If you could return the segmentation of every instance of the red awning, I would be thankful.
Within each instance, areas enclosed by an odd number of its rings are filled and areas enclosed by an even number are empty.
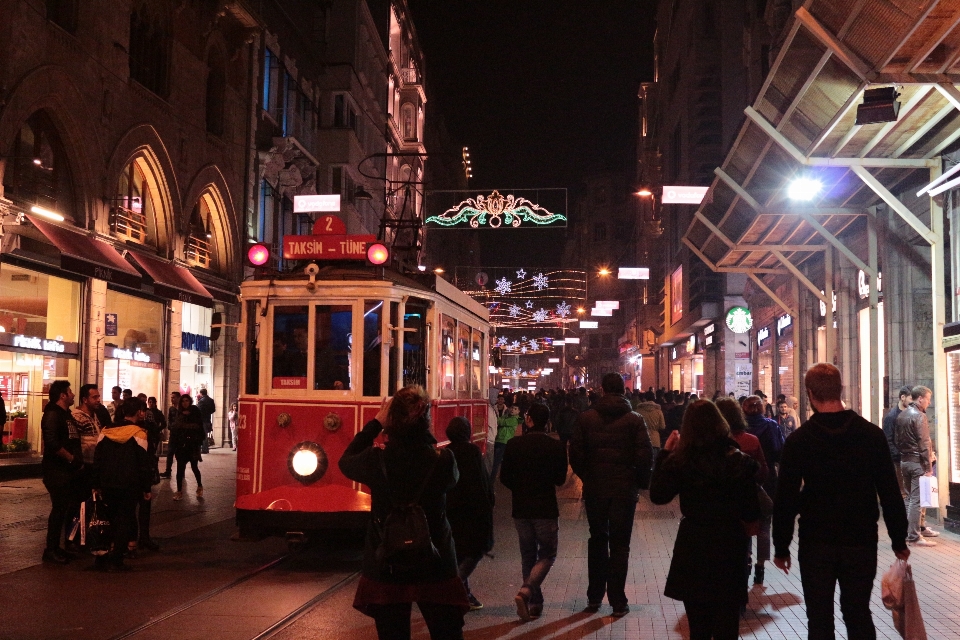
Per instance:
[[[118,252],[112,244],[80,232],[76,231],[41,220],[34,216],[26,215],[30,221],[61,253],[61,269],[129,287],[140,288],[141,276]]]
[[[147,277],[153,282],[154,293],[163,297],[208,307],[213,307],[213,300],[209,291],[184,267],[136,252],[130,251],[128,255],[142,270]]]

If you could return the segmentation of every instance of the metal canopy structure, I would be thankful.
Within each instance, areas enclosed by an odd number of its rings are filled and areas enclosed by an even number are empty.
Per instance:
[[[796,12],[777,57],[731,149],[682,240],[712,270],[744,273],[789,315],[796,316],[796,309],[773,293],[776,287],[791,279],[825,302],[832,299],[832,277],[817,285],[808,278],[804,264],[815,257],[832,276],[834,252],[838,252],[872,277],[878,272],[876,225],[869,208],[883,202],[931,246],[935,363],[934,378],[941,387],[946,375],[941,343],[944,314],[943,257],[942,212],[931,198],[929,227],[893,194],[921,188],[940,175],[940,154],[960,137],[960,0],[808,0]],[[895,86],[901,105],[897,122],[857,125],[857,108],[866,89]],[[872,418],[879,419],[880,391],[877,382],[877,291],[871,286],[870,305]],[[796,177],[819,181],[823,187],[813,201],[802,203],[788,199],[787,188]],[[868,242],[854,250],[837,237],[853,225],[866,226]],[[936,389],[938,430],[946,438],[946,388]],[[832,353],[836,343],[831,304],[826,304],[827,352]]]

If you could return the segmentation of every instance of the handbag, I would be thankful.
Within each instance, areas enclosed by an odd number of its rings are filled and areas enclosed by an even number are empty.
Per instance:
[[[95,556],[101,556],[109,553],[112,540],[112,529],[110,521],[106,517],[106,510],[102,500],[97,492],[93,492],[92,504],[89,511],[90,518],[86,526],[86,545],[89,552]]]
[[[912,576],[912,567],[905,561],[897,559],[882,577],[881,598],[884,606],[892,611],[894,627],[904,640],[928,640],[916,591],[915,582]]]

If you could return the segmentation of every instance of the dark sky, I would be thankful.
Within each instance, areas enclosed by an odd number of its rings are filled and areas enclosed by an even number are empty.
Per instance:
[[[470,147],[474,171],[471,189],[559,187],[571,188],[571,204],[584,175],[606,169],[633,170],[638,108],[636,95],[641,81],[652,80],[652,47],[655,0],[602,0],[595,2],[558,0],[408,0],[425,57],[428,93],[438,102],[454,145]],[[497,254],[524,251],[526,246],[562,241],[562,231],[521,231],[484,231],[482,244],[503,247],[501,251],[484,251],[484,259],[502,262]]]

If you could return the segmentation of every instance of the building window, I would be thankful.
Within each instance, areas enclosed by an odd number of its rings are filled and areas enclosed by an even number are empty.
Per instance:
[[[23,123],[14,140],[13,147],[3,175],[3,186],[6,198],[15,200],[26,208],[35,205],[54,211],[69,219],[73,219],[72,181],[62,143],[54,125],[44,111],[38,111]]]
[[[593,231],[593,237],[594,241],[599,242],[606,240],[606,225],[603,223],[595,223]]]
[[[213,264],[213,242],[211,224],[211,214],[205,198],[201,198],[197,203],[192,211],[189,228],[189,234],[186,240],[185,249],[185,258],[189,265],[205,268],[211,268]]]
[[[148,6],[148,2],[140,2],[135,5],[130,17],[129,66],[131,78],[160,97],[167,97],[169,90],[169,71],[171,44],[171,34],[169,9],[158,8],[155,3]]]
[[[156,238],[156,224],[157,202],[140,160],[132,160],[122,173],[118,182],[117,193],[110,215],[110,223],[113,234],[118,238],[144,244],[151,238]]]
[[[345,128],[356,129],[357,125],[357,114],[352,104],[345,94],[336,94],[334,97],[334,117],[333,126],[337,128]]]
[[[208,61],[208,72],[206,86],[206,131],[216,136],[222,136],[224,129],[224,108],[226,84],[226,70],[222,53],[214,48],[210,54]]]
[[[407,102],[402,105],[401,110],[403,136],[405,140],[409,140],[414,141],[418,139],[417,130],[417,119],[415,106],[411,103]]]
[[[56,24],[71,34],[76,34],[77,24],[78,4],[77,0],[46,0],[46,15],[48,20]]]

